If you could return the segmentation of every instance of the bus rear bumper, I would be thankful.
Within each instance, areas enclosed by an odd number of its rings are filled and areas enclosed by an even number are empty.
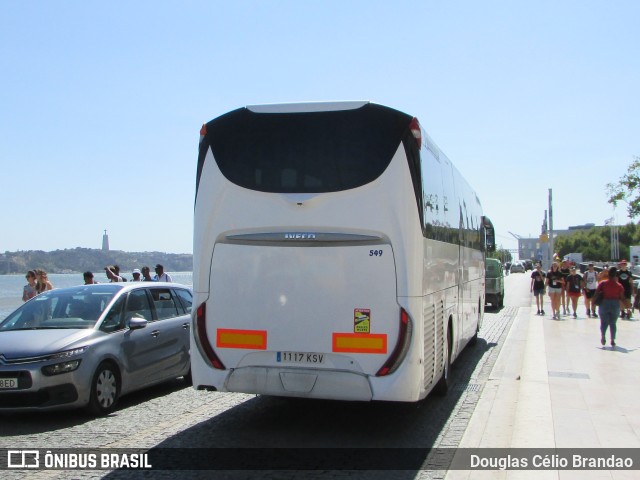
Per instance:
[[[225,390],[239,392],[291,397],[350,400],[355,401],[371,401],[373,397],[372,387],[367,376],[361,373],[335,370],[323,370],[299,368],[289,368],[258,366],[247,366],[232,370],[225,383]]]

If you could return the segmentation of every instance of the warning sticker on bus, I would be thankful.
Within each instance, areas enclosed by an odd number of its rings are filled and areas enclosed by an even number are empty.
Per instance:
[[[370,333],[370,327],[371,313],[370,309],[354,309],[354,333]]]

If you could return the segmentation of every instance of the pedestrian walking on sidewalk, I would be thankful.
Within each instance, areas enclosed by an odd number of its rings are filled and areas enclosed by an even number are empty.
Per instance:
[[[546,275],[542,270],[540,264],[536,264],[535,270],[531,273],[531,283],[530,290],[534,295],[536,299],[537,311],[537,315],[544,315],[545,313],[543,308],[545,289],[545,283]]]
[[[560,272],[558,263],[554,262],[551,266],[551,268],[547,273],[547,277],[546,281],[551,302],[552,307],[553,319],[559,320],[560,318],[561,295],[563,290],[564,280],[562,273]]]
[[[632,307],[631,303],[632,289],[632,285],[633,279],[631,273],[627,269],[627,260],[622,260],[619,264],[617,275],[619,283],[624,287],[624,298],[621,302],[621,317],[623,318],[632,319]]]
[[[576,314],[578,299],[580,298],[582,290],[584,285],[582,276],[578,274],[575,266],[571,266],[570,270],[570,274],[566,277],[565,290],[568,297],[567,299],[567,303],[571,302],[571,306],[573,311],[573,315],[574,319],[577,318],[577,312]]]
[[[609,266],[606,264],[605,264],[600,272],[599,271],[598,278],[598,282],[601,282],[606,280],[610,277],[608,277],[609,273]]]
[[[594,270],[594,265],[591,261],[588,265],[588,270],[584,273],[585,293],[585,301],[586,313],[588,317],[596,317],[596,307],[593,303],[593,297],[595,293],[598,283],[598,273]]]
[[[567,282],[567,278],[570,274],[570,266],[568,260],[562,260],[559,271],[562,275],[564,281],[562,290],[561,295],[561,300],[563,315],[569,315],[569,305],[568,296],[566,291],[565,286]]]
[[[615,341],[617,328],[616,323],[620,313],[620,303],[624,298],[624,288],[618,280],[616,267],[611,267],[608,271],[608,280],[601,281],[597,288],[596,295],[602,292],[603,298],[599,308],[599,312],[601,323],[600,327],[601,333],[601,343],[604,347],[606,343],[606,333],[608,328],[610,331],[610,341],[612,348],[616,345]]]

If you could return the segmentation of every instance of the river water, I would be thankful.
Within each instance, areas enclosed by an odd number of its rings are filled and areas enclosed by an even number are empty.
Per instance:
[[[22,304],[22,296],[23,288],[27,283],[24,273],[23,275],[0,275],[0,321]],[[54,288],[61,288],[83,284],[84,282],[82,273],[76,274],[49,274],[48,277]],[[183,284],[192,287],[192,272],[168,272],[174,282]],[[104,273],[94,273],[94,280],[100,283],[109,283]]]

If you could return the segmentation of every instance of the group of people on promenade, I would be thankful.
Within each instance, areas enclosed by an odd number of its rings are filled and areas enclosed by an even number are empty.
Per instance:
[[[143,266],[142,269],[134,269],[132,272],[132,281],[136,282],[141,281],[173,282],[169,274],[165,273],[163,265],[157,264],[155,267],[155,271],[156,275],[152,278],[150,274],[150,268],[147,266]],[[126,282],[127,280],[124,276],[120,275],[120,267],[117,265],[112,265],[104,268],[106,276],[112,282]],[[92,272],[84,272],[85,284],[95,283],[97,282],[93,282],[93,276]]]
[[[53,289],[53,285],[48,279],[46,271],[39,269],[36,269],[27,271],[26,278],[28,283],[24,286],[22,298],[24,302],[45,291]],[[149,266],[143,266],[142,269],[134,269],[132,273],[132,282],[143,281],[172,282],[171,276],[165,272],[162,264],[155,265],[155,275],[151,278]],[[119,265],[111,265],[104,268],[105,273],[110,282],[125,282],[128,280],[121,274]],[[86,271],[83,275],[85,285],[98,283],[94,278],[94,274],[90,271]]]
[[[561,262],[554,262],[548,272],[542,271],[541,265],[537,264],[535,269],[531,276],[531,290],[536,298],[537,314],[544,315],[544,295],[547,288],[551,303],[553,320],[561,320],[561,307],[563,315],[570,315],[570,310],[574,311],[572,316],[577,319],[577,310],[578,300],[584,293],[584,298],[587,317],[600,318],[601,344],[606,345],[606,332],[610,331],[610,344],[615,347],[616,323],[619,317],[631,319],[633,311],[631,300],[633,289],[633,277],[627,269],[627,260],[619,262],[618,267],[605,265],[600,273],[596,271],[593,263],[588,263],[588,268],[582,276],[577,270],[576,265],[565,260]]]

